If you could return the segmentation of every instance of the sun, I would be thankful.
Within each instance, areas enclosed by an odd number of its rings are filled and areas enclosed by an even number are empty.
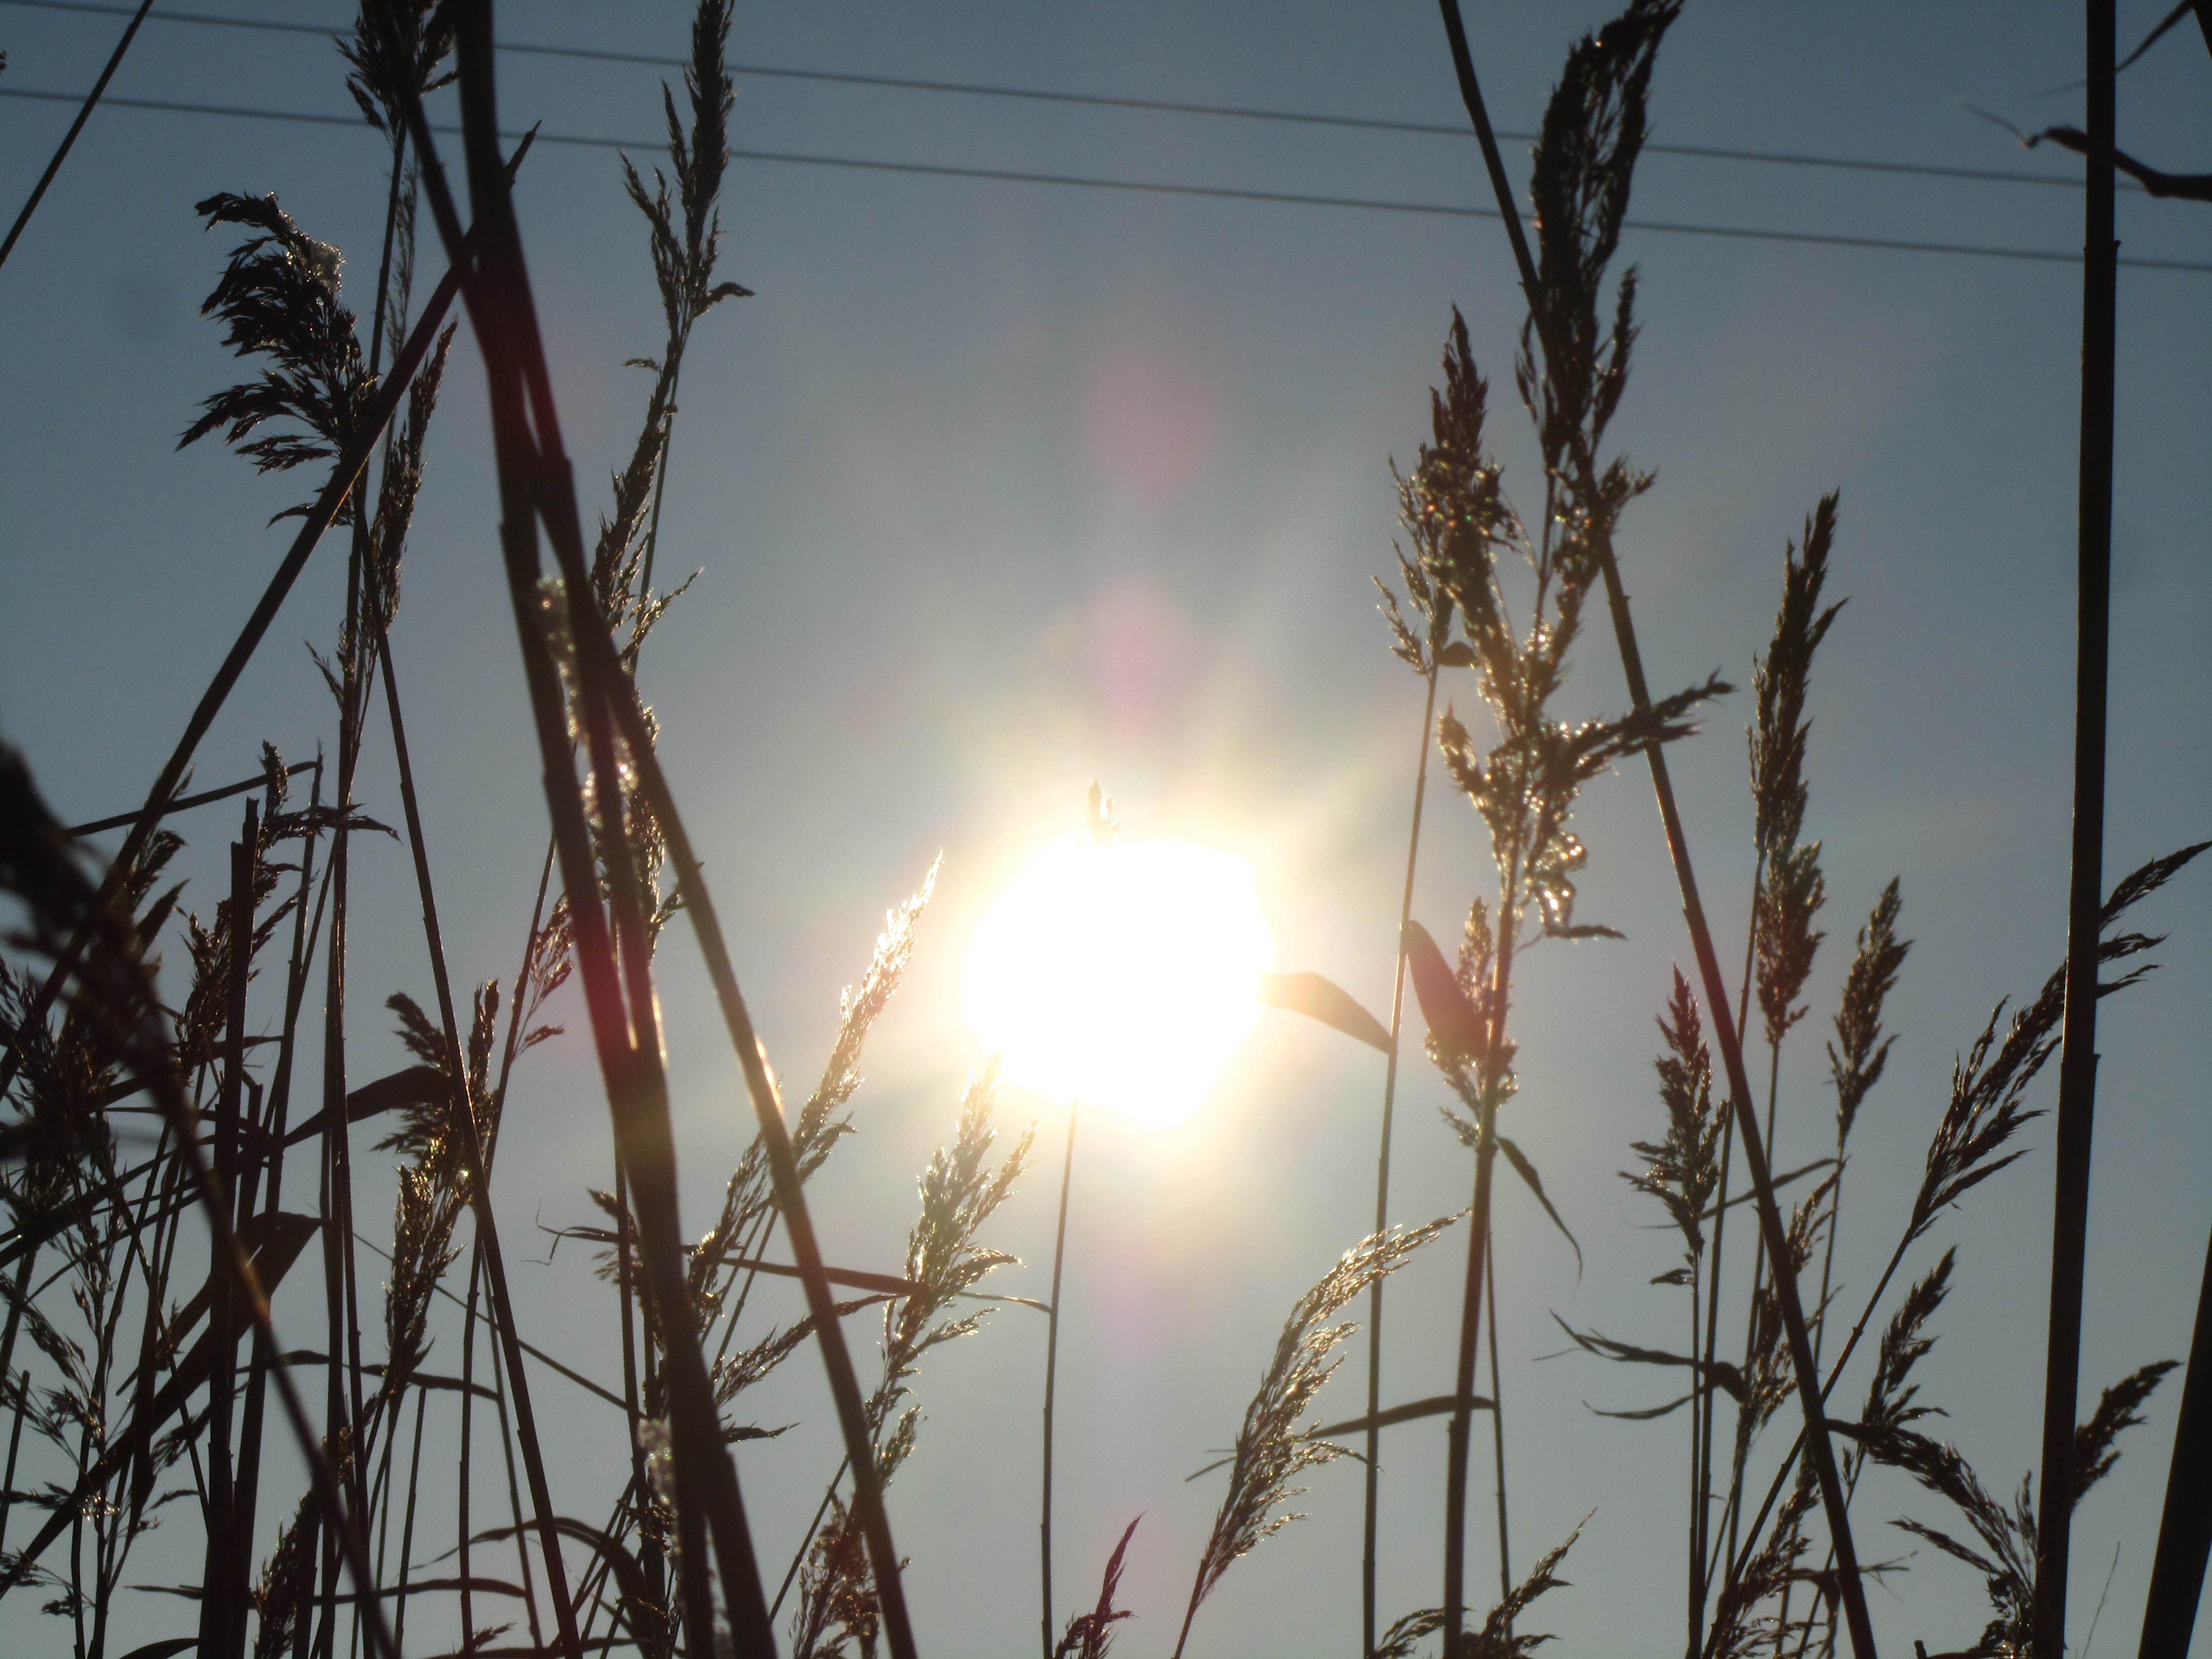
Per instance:
[[[1249,864],[1224,852],[1168,840],[1095,845],[1079,836],[1048,845],[1021,870],[976,927],[963,974],[963,1011],[970,1027],[1001,1054],[1007,1076],[1056,1097],[1111,1108],[1157,1125],[1180,1122],[1195,1109],[1258,1015],[1254,990],[1273,953]]]

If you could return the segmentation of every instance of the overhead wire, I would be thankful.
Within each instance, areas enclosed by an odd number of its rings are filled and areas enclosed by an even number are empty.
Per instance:
[[[1225,186],[777,150],[732,149],[732,158],[755,162],[1155,195],[1465,219],[1495,219],[1495,209],[1391,198]],[[1086,94],[974,82],[957,82],[734,63],[732,73],[860,86],[1316,125],[1465,137],[1465,126]],[[1661,220],[1630,220],[1624,228],[1656,234],[2062,264],[2079,264],[2076,252]],[[1690,157],[1995,183],[2079,186],[2080,180],[2055,174],[1651,143],[1649,151]],[[167,100],[109,96],[107,105],[151,112],[349,127],[360,125],[354,116]],[[326,25],[155,9],[146,21],[329,37],[335,32]],[[681,69],[682,58],[508,40],[499,48],[508,53]],[[539,143],[641,152],[659,148],[659,141],[539,131]],[[61,12],[106,15],[132,9],[98,0],[0,0],[0,4]],[[2120,264],[2133,269],[2212,274],[2212,263],[2127,256]],[[0,97],[75,102],[77,95],[42,89],[0,87]]]
[[[1465,122],[1430,122],[1105,94],[993,83],[937,80],[746,63],[731,63],[732,74],[872,88],[1467,139],[1471,137]],[[2081,189],[2084,181],[2078,176],[2014,169],[1978,168],[1790,152],[1646,141],[1644,151],[1680,157],[1929,178]],[[503,53],[678,70],[688,67],[687,58],[549,44],[505,40],[496,49]],[[337,32],[328,26],[198,12],[155,10],[149,21],[328,37]],[[127,15],[131,8],[99,0],[0,0],[0,3],[39,9],[97,15]],[[1498,137],[1530,143],[1536,134],[1499,129]]]
[[[755,162],[1288,205],[1342,209],[1437,217],[1496,220],[1496,209],[1443,204],[1178,183],[847,156],[732,148],[732,159]],[[2062,264],[2080,264],[2081,255],[2074,252],[1631,218],[1623,228],[1647,233]],[[145,111],[354,128],[364,125],[357,116],[108,96],[103,105]],[[629,140],[538,131],[538,143],[641,151],[659,148],[662,139]],[[2123,268],[2212,275],[2212,263],[2123,256]],[[0,87],[0,97],[76,103],[81,95],[40,89]],[[441,135],[459,134],[458,126],[433,125]],[[503,139],[520,140],[520,132],[502,132]]]

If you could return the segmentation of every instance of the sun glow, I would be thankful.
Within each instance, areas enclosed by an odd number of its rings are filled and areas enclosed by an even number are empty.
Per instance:
[[[1249,863],[1231,854],[1168,840],[1096,846],[1077,837],[1048,845],[1022,869],[977,927],[964,967],[962,1004],[969,1025],[1002,1054],[1008,1077],[1060,1097],[1112,1107],[1144,1121],[1172,1125],[1191,1115],[1256,1018],[1255,982],[1271,960],[1272,946]]]

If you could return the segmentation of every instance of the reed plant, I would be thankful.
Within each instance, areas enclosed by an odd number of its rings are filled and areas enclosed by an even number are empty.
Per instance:
[[[1462,1105],[1452,1125],[1475,1155],[1473,1211],[1447,1462],[1442,1632],[1447,1656],[1458,1654],[1462,1621],[1472,1407],[1489,1238],[1498,1111],[1519,1089],[1508,1025],[1516,958],[1540,941],[1619,937],[1609,927],[1575,921],[1576,878],[1589,854],[1568,824],[1580,788],[1622,758],[1688,736],[1696,708],[1729,689],[1717,677],[1611,718],[1569,721],[1557,709],[1588,599],[1604,579],[1616,521],[1652,481],[1621,459],[1599,459],[1626,386],[1636,331],[1634,271],[1619,283],[1609,319],[1600,317],[1601,285],[1618,240],[1642,133],[1653,55],[1677,8],[1639,5],[1577,48],[1546,117],[1531,185],[1543,229],[1548,305],[1522,331],[1515,383],[1539,441],[1543,507],[1533,533],[1509,504],[1485,439],[1488,386],[1475,368],[1463,319],[1455,314],[1441,390],[1431,392],[1431,437],[1399,485],[1401,521],[1414,551],[1398,556],[1412,605],[1436,643],[1423,640],[1392,598],[1385,609],[1401,659],[1471,667],[1493,731],[1479,739],[1448,706],[1437,736],[1454,782],[1485,823],[1496,869],[1495,896],[1471,906],[1455,969],[1422,931],[1410,933],[1413,980],[1429,1028],[1428,1049]],[[1500,551],[1524,561],[1532,578],[1517,624],[1498,566]],[[1517,1152],[1510,1161],[1540,1198],[1540,1182]],[[1462,639],[1440,642],[1455,612]]]
[[[1691,1375],[1691,1391],[1662,1403],[1607,1413],[1650,1419],[1688,1408],[1689,1446],[1687,1652],[1717,1656],[1774,1649],[1832,1650],[1841,1596],[1833,1553],[1820,1562],[1805,1528],[1815,1495],[1796,1440],[1775,1468],[1763,1500],[1747,1478],[1755,1447],[1788,1395],[1790,1357],[1780,1329],[1775,1264],[1756,1255],[1744,1309],[1749,1333],[1741,1361],[1719,1348],[1720,1251],[1729,1203],[1728,1144],[1711,1105],[1713,1064],[1695,994],[1678,969],[1660,1022],[1659,1097],[1665,1114],[1663,1139],[1633,1143],[1639,1165],[1623,1178],[1659,1203],[1686,1246],[1681,1264],[1655,1275],[1651,1283],[1689,1290],[1689,1344],[1675,1351],[1570,1329],[1583,1350],[1615,1362],[1682,1368]],[[1884,1018],[1911,945],[1897,935],[1902,901],[1894,880],[1876,897],[1844,977],[1826,1054],[1832,1094],[1833,1152],[1778,1179],[1813,1182],[1792,1210],[1784,1269],[1804,1281],[1819,1252],[1820,1293],[1811,1310],[1824,1398],[1835,1390],[1905,1257],[1966,1195],[2024,1155],[2018,1133],[2039,1112],[2026,1104],[2029,1089],[2055,1052],[2064,1000],[2063,969],[2003,1029],[2002,1003],[1961,1059],[1902,1234],[1848,1332],[1830,1356],[1833,1246],[1852,1132],[1896,1042]],[[1816,611],[1836,519],[1832,496],[1808,520],[1803,555],[1789,546],[1774,641],[1753,672],[1760,694],[1750,738],[1754,840],[1761,879],[1746,949],[1771,1050],[1767,1146],[1776,1143],[1779,1047],[1804,1012],[1798,1001],[1814,947],[1818,843],[1799,843],[1805,800],[1805,690],[1812,653],[1839,606]],[[1927,1324],[1950,1290],[1955,1247],[1899,1299],[1878,1346],[1861,1417],[1826,1422],[1850,1443],[1841,1472],[1851,1498],[1869,1463],[1902,1468],[1966,1513],[1986,1555],[1917,1522],[1899,1523],[1961,1559],[1984,1566],[1997,1614],[1972,1653],[2027,1652],[2033,1610],[2033,1505],[1995,1506],[1959,1455],[1908,1426],[1936,1408],[1917,1403],[1913,1368],[1933,1346]],[[2121,927],[2122,919],[2203,850],[2193,847],[2148,864],[2116,886],[2102,914],[2105,962],[2138,957],[2158,941]],[[2170,1366],[2160,1361],[2114,1384],[2105,1407],[2081,1428],[2086,1465],[2107,1471],[2115,1438]],[[1726,1395],[1735,1420],[1722,1484],[1714,1482],[1713,1406]],[[2135,982],[2151,964],[2139,962],[2103,988],[2107,994]]]

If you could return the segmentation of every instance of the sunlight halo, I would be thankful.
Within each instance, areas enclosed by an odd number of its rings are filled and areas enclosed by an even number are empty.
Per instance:
[[[1249,863],[1230,854],[1168,840],[1093,846],[1079,836],[1049,844],[1022,868],[976,927],[963,973],[963,1012],[970,1027],[1002,1054],[1007,1076],[1056,1097],[1112,1107],[1144,1122],[1179,1123],[1195,1109],[1256,1018],[1255,982],[1272,960],[1272,945]]]

